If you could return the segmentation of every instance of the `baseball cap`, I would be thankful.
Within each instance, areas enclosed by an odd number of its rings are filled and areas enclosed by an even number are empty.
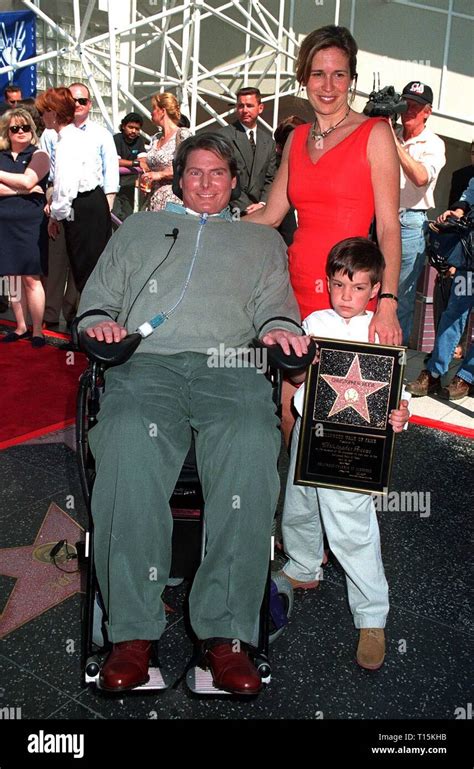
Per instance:
[[[427,104],[431,105],[433,102],[433,93],[430,87],[418,81],[410,81],[404,88],[402,94],[405,97],[422,104]]]

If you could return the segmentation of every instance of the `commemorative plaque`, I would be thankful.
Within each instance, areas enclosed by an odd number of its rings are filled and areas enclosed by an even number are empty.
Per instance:
[[[309,368],[306,383],[305,398],[296,464],[295,484],[329,487],[371,493],[386,493],[390,478],[394,440],[394,433],[388,421],[390,411],[398,407],[401,395],[406,348],[315,338],[319,351],[319,360]]]

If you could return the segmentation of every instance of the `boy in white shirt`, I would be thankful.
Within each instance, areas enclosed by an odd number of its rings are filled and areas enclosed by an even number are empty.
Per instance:
[[[297,485],[293,483],[301,419],[299,415],[293,431],[290,460],[282,522],[282,531],[285,551],[289,558],[282,571],[295,588],[318,587],[323,551],[323,539],[322,520],[330,548],[345,571],[349,602],[355,625],[360,631],[356,660],[363,669],[376,670],[383,664],[385,653],[385,640],[384,629],[389,608],[388,587],[381,558],[379,529],[373,500],[370,494],[334,489]],[[328,256],[326,271],[332,309],[316,311],[303,320],[303,327],[307,335],[368,343],[368,330],[373,313],[366,310],[369,301],[378,295],[385,263],[381,252],[374,243],[364,238],[357,237],[344,240],[334,246]],[[394,432],[400,432],[409,421],[408,400],[401,400],[399,408],[391,411],[389,420]],[[300,416],[303,410],[304,383],[295,394],[294,405]],[[302,382],[307,374],[303,373],[293,378],[294,383]]]

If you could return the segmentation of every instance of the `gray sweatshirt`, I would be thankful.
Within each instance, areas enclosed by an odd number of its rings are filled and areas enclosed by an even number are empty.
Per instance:
[[[195,261],[184,296],[170,317],[139,345],[136,353],[174,354],[182,352],[206,353],[222,344],[233,347],[245,347],[257,334],[261,336],[272,328],[284,328],[299,334],[300,314],[289,281],[285,243],[277,232],[265,226],[210,216],[204,225],[199,216],[186,214],[181,214],[167,211],[138,213],[128,218],[108,243],[83,291],[78,314],[95,309],[104,310],[130,333],[159,313],[169,311],[178,301],[186,284],[194,254]],[[104,316],[88,316],[78,326],[83,329],[105,320]],[[166,235],[172,233],[174,227],[179,230],[175,243]]]

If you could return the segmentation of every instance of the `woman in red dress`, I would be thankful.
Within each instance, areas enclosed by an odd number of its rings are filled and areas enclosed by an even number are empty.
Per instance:
[[[279,171],[272,186],[266,207],[247,217],[251,221],[277,227],[292,204],[297,209],[298,225],[293,242],[288,251],[290,278],[303,318],[313,311],[330,307],[325,274],[326,258],[331,247],[344,238],[355,236],[367,236],[375,214],[378,242],[386,261],[382,290],[370,331],[371,342],[377,333],[382,344],[401,344],[401,332],[396,315],[398,282],[400,266],[399,187],[399,164],[391,130],[386,120],[369,118],[352,110],[350,106],[350,86],[355,90],[357,44],[347,28],[330,25],[313,31],[303,41],[296,64],[296,80],[307,89],[307,96],[315,114],[314,123],[296,127],[286,143]],[[290,404],[294,389],[288,382],[284,384],[282,428],[287,441],[293,425]]]

